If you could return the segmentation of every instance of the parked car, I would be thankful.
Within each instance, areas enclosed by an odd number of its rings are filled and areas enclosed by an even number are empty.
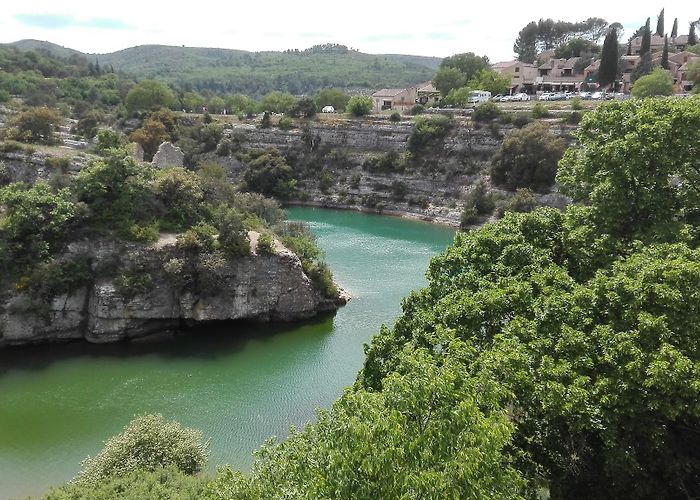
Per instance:
[[[596,91],[598,92],[594,92],[591,96],[591,99],[596,100],[603,100],[605,97],[604,93],[599,91]]]
[[[511,100],[516,101],[528,101],[530,100],[530,96],[528,94],[524,93],[518,93],[514,95],[513,95],[511,99]]]
[[[500,102],[501,100],[504,96],[501,94],[497,94],[490,99],[495,102]]]
[[[591,92],[590,92],[583,91],[579,92],[579,97],[585,100],[591,99]]]
[[[334,113],[336,112],[334,107],[329,105],[322,107],[322,113]]]
[[[555,94],[551,92],[546,92],[541,94],[540,94],[538,98],[539,100],[546,101],[554,100],[554,98]]]

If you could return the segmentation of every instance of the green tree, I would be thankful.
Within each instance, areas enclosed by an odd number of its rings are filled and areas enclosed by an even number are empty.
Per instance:
[[[679,19],[675,18],[673,24],[672,30],[670,35],[672,39],[675,39],[678,35],[678,20]]]
[[[225,101],[221,97],[215,96],[210,98],[207,105],[207,108],[210,113],[217,114],[221,114],[225,106]]]
[[[440,69],[452,68],[456,69],[461,73],[464,80],[467,81],[474,77],[478,71],[482,70],[489,69],[489,62],[487,56],[478,56],[470,52],[450,56],[442,60],[440,65]]]
[[[679,225],[697,224],[700,175],[697,170],[697,155],[691,145],[700,143],[700,96],[682,100],[660,99],[631,100],[627,102],[607,104],[584,116],[576,136],[579,147],[567,151],[560,164],[557,180],[563,192],[572,197],[574,201],[591,205],[591,216],[600,230],[616,237],[664,240],[677,232]]]
[[[202,470],[208,458],[208,444],[202,442],[201,432],[188,428],[182,427],[179,423],[166,421],[161,414],[139,416],[130,422],[119,435],[113,437],[106,442],[103,450],[94,457],[86,459],[81,470],[73,481],[80,485],[97,485],[105,479],[117,477],[137,471],[154,471],[161,467],[173,466],[185,474],[194,474]]]
[[[373,105],[371,98],[366,96],[352,96],[349,100],[346,106],[346,111],[355,116],[364,116],[371,113]]]
[[[560,58],[566,58],[579,57],[587,55],[595,55],[599,53],[601,49],[597,44],[589,40],[582,38],[574,38],[559,46],[555,50],[555,57]],[[611,27],[611,31],[615,30]]]
[[[9,134],[11,138],[26,142],[34,143],[51,144],[55,143],[55,132],[62,120],[56,111],[47,107],[40,107],[38,108],[32,108],[19,114],[12,122],[13,127]]]
[[[274,91],[267,94],[263,97],[260,103],[261,110],[279,113],[286,113],[296,105],[297,99],[291,94],[283,92]]]
[[[75,201],[67,188],[54,192],[47,183],[41,181],[28,188],[22,183],[14,183],[0,189],[0,270],[4,276],[10,276],[29,265],[38,261],[46,260],[59,250],[77,228],[84,215],[84,211]]]
[[[274,149],[269,149],[265,150],[250,150],[243,159],[246,166],[243,176],[247,189],[253,191],[269,196],[273,196],[280,199],[288,199],[293,194],[296,184],[293,173],[293,171],[279,151]]]
[[[333,106],[337,112],[344,112],[347,104],[350,98],[350,96],[346,94],[341,90],[337,89],[323,89],[314,96],[314,100],[318,109],[321,109],[326,106]]]
[[[204,98],[197,93],[193,92],[185,92],[181,98],[181,102],[184,109],[190,112],[200,112],[204,104]]]
[[[665,36],[665,26],[664,13],[665,9],[663,7],[658,17],[657,22],[656,30],[655,34],[661,37]]]
[[[661,68],[656,68],[653,72],[636,80],[631,91],[633,96],[639,98],[659,96],[667,96],[673,94],[673,79],[669,71]]]
[[[600,66],[598,74],[598,83],[604,87],[611,85],[615,82],[618,74],[619,46],[618,47],[617,33],[615,29],[611,29],[605,38],[603,46]]]
[[[690,48],[691,47],[697,44],[697,37],[695,31],[695,24],[697,23],[690,23],[688,39],[687,44]]]
[[[442,95],[444,97],[448,95],[451,90],[463,87],[466,83],[466,79],[461,71],[456,68],[448,67],[439,69],[432,81],[432,83],[435,87]]]
[[[643,56],[646,54],[650,53],[651,47],[651,39],[650,22],[650,18],[648,18],[642,32],[642,37],[640,49],[640,55]]]
[[[154,80],[143,80],[130,89],[124,101],[128,112],[153,110],[160,107],[169,108],[175,100],[175,96],[169,87],[160,81]]]
[[[514,44],[513,51],[518,54],[518,60],[522,62],[531,63],[535,63],[537,56],[537,49],[538,29],[537,22],[531,22],[520,31]]]
[[[641,56],[638,64],[635,68],[631,75],[631,80],[633,83],[637,80],[642,77],[650,74],[654,70],[654,66],[650,51]]]
[[[240,94],[236,94],[227,98],[225,102],[230,114],[238,114],[242,113],[247,115],[251,115],[257,112],[258,108],[258,103],[254,99]]]
[[[700,93],[700,59],[690,63],[688,67],[688,77],[693,83],[693,93],[697,94]]]
[[[668,38],[666,35],[664,38],[664,46],[660,63],[661,68],[666,70],[670,70],[668,55],[669,57],[668,42]]]
[[[500,74],[490,69],[484,69],[478,71],[467,83],[467,87],[473,90],[483,90],[491,92],[494,95],[508,93],[511,87],[511,81],[509,77]]]
[[[317,111],[316,103],[310,98],[306,97],[300,99],[288,112],[290,116],[297,117],[302,116],[305,118],[311,118],[315,116]]]
[[[564,152],[566,145],[563,139],[554,136],[546,125],[539,122],[534,122],[521,129],[512,130],[503,142],[500,149],[492,159],[491,177],[494,182],[512,191],[526,187],[539,191],[547,190],[554,183],[558,162]]]

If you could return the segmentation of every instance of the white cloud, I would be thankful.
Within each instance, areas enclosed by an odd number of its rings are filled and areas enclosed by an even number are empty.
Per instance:
[[[0,42],[9,42],[27,38],[47,40],[86,52],[109,52],[141,44],[160,44],[217,47],[251,50],[284,50],[290,48],[304,48],[317,43],[341,43],[368,53],[397,53],[442,56],[469,51],[487,55],[493,61],[511,59],[513,43],[519,30],[530,21],[544,17],[573,21],[595,16],[619,22],[633,30],[651,16],[653,28],[662,4],[648,0],[638,0],[631,10],[627,3],[613,2],[585,5],[541,3],[522,9],[522,2],[505,1],[498,4],[480,3],[466,4],[462,2],[438,0],[429,4],[415,4],[390,0],[379,3],[367,0],[357,0],[340,9],[338,4],[317,0],[298,0],[294,2],[218,2],[206,0],[186,4],[124,0],[118,3],[77,0],[63,0],[58,8],[55,0],[26,1],[3,4],[3,26]],[[679,33],[687,33],[689,21],[699,18],[700,12],[690,12],[679,3],[666,8],[666,25],[669,32],[674,17],[679,16]],[[22,16],[62,16],[73,21],[53,28],[20,21]],[[111,29],[96,28],[101,23]]]

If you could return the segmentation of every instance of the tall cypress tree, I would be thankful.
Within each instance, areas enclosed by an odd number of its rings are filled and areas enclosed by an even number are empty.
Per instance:
[[[608,33],[605,38],[602,50],[601,61],[598,76],[598,83],[602,86],[607,86],[614,83],[617,77],[618,59],[619,55],[618,52],[617,31],[613,28]]]
[[[631,39],[628,43],[627,51],[627,55],[630,56],[632,55],[632,42]]]
[[[676,18],[675,17],[671,33],[671,38],[676,38],[678,35],[678,19]]]
[[[660,36],[664,36],[665,28],[665,22],[664,18],[665,14],[665,10],[663,7],[658,17],[656,31],[656,35]]]
[[[695,23],[691,23],[690,26],[687,45],[692,46],[697,44],[697,38],[695,32]]]
[[[667,70],[669,70],[670,69],[668,55],[669,57],[668,44],[668,36],[665,36],[663,52],[662,53],[661,64],[660,62],[661,67]]]
[[[650,20],[650,19],[648,17],[642,34],[642,38],[640,50],[640,56],[650,52],[651,44]]]

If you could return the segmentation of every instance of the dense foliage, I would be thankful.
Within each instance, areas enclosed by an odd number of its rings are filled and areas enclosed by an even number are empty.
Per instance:
[[[564,152],[566,145],[564,140],[554,135],[547,126],[539,122],[534,122],[520,129],[513,130],[504,140],[499,150],[492,159],[491,177],[494,183],[513,191],[519,188],[531,188],[538,191],[548,190],[554,182],[557,169],[557,164]]]

